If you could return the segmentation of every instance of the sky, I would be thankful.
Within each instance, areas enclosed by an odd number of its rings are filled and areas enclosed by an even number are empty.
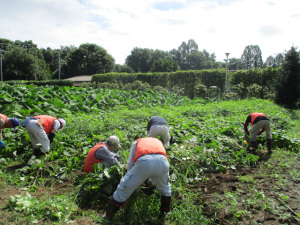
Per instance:
[[[229,58],[240,58],[246,46],[251,45],[258,45],[262,52],[263,61],[270,56],[274,57],[278,54],[290,50],[292,46],[300,49],[300,0],[294,0],[0,0],[0,37],[14,41],[18,40],[23,41],[31,40],[40,48],[58,49],[62,46],[73,46],[78,47],[82,44],[87,43],[97,44],[103,48],[115,59],[115,63],[123,65],[127,57],[135,47],[167,51],[178,48],[183,42],[187,42],[192,39],[198,44],[198,50],[216,54],[216,61],[223,62],[226,57],[225,53],[230,53]]]

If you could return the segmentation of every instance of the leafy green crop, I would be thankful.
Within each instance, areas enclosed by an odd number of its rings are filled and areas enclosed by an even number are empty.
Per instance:
[[[130,145],[138,138],[146,136],[147,123],[151,116],[156,115],[163,116],[168,122],[169,128],[174,141],[168,152],[168,156],[170,164],[170,177],[175,198],[174,211],[184,211],[184,198],[188,198],[187,215],[182,214],[178,221],[183,221],[189,219],[209,222],[203,215],[191,215],[194,209],[201,214],[201,208],[196,205],[192,205],[193,197],[186,193],[186,185],[205,181],[205,174],[209,172],[224,172],[229,168],[235,169],[239,167],[256,165],[260,159],[259,156],[249,153],[249,137],[244,135],[243,124],[248,114],[257,111],[263,112],[271,119],[274,149],[284,148],[295,152],[299,152],[300,143],[298,137],[290,137],[290,131],[295,129],[299,112],[286,110],[267,100],[252,99],[237,101],[217,101],[198,99],[192,100],[172,94],[136,91],[126,91],[70,87],[59,87],[53,86],[41,87],[20,85],[12,87],[8,85],[0,84],[0,112],[9,116],[16,116],[22,119],[29,115],[40,114],[46,114],[63,117],[67,122],[67,126],[57,133],[48,155],[37,158],[33,157],[33,151],[30,140],[25,129],[18,127],[16,131],[12,129],[4,129],[2,133],[3,138],[7,145],[5,149],[0,152],[1,173],[8,183],[20,187],[28,187],[33,193],[39,185],[45,186],[55,183],[73,182],[74,190],[72,197],[80,208],[101,206],[102,210],[118,184],[120,179],[125,173],[125,166],[129,153]],[[95,172],[88,174],[81,172],[88,151],[96,144],[101,141],[105,141],[109,135],[117,135],[120,139],[122,146],[117,152],[122,158],[122,167],[114,166],[110,168],[95,165]],[[33,220],[43,214],[51,221],[61,221],[70,219],[69,214],[74,213],[73,208],[67,212],[51,205],[49,214],[32,206],[42,204],[41,210],[50,207],[46,203],[29,196],[15,196],[9,203],[10,209],[28,216],[33,215]],[[137,190],[140,195],[135,195],[136,201],[129,204],[132,209],[127,208],[129,217],[135,221],[143,222],[140,212],[157,215],[157,196],[146,197]],[[258,139],[259,151],[267,150],[264,132]],[[58,201],[57,205],[64,204],[58,197],[54,201]],[[26,202],[19,204],[21,200]]]

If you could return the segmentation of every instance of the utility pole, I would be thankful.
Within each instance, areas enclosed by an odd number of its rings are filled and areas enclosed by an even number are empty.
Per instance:
[[[228,87],[227,77],[228,75],[228,57],[230,53],[225,53],[226,55],[226,60],[225,58],[226,64],[226,69],[225,84],[225,92],[228,93],[229,92]]]
[[[2,51],[3,51],[0,47],[0,69],[1,77],[1,81],[3,81],[3,77],[2,64]]]
[[[61,71],[59,70],[61,70],[60,59],[60,50],[58,53],[58,69],[59,81],[60,79],[60,75]]]

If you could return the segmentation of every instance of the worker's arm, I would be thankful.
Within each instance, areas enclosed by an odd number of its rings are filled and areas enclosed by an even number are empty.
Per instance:
[[[251,121],[251,115],[249,115],[246,120],[244,124],[244,130],[247,135],[249,135],[248,126]]]
[[[120,163],[118,159],[121,157],[119,155],[114,153],[110,151],[109,150],[106,146],[101,146],[95,153],[95,157],[99,160],[104,160],[108,166],[111,166],[115,164],[119,164],[117,165],[120,166]]]
[[[130,150],[130,152],[129,157],[127,163],[127,169],[128,171],[132,168],[134,164],[134,160],[136,155],[136,149],[137,141],[136,141],[131,145]]]

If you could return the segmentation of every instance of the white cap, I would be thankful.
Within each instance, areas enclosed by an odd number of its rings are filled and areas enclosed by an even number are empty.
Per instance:
[[[121,147],[119,139],[117,136],[109,136],[108,140],[107,141],[109,145],[113,145],[119,148]]]
[[[66,125],[66,121],[64,119],[60,118],[61,119],[58,119],[62,125],[62,128],[61,129]]]

